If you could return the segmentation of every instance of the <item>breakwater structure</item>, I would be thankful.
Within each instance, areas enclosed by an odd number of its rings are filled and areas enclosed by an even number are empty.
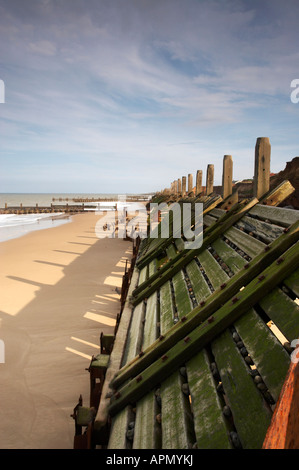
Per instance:
[[[61,198],[53,198],[51,204],[43,207],[37,203],[32,206],[25,205],[21,202],[16,206],[5,203],[3,207],[0,208],[0,214],[22,214],[45,213],[56,213],[64,212],[70,214],[72,214],[89,211],[94,211],[98,206],[103,210],[107,209],[104,204],[106,203],[115,202],[114,209],[116,209],[117,203],[117,197],[81,198]],[[135,202],[143,202],[148,201],[151,196],[150,194],[141,194],[139,195],[125,195],[126,202],[134,203]],[[111,209],[111,205],[109,205],[109,209]]]
[[[154,195],[151,202],[164,203],[156,230],[158,236],[163,222],[169,225],[169,235],[166,239],[159,236],[133,240],[133,257],[125,272],[119,312],[113,333],[109,335],[98,334],[102,352],[92,358],[87,368],[90,382],[90,397],[80,396],[72,414],[75,423],[74,448],[103,449],[242,449],[299,448],[298,417],[299,369],[295,346],[299,340],[299,211],[279,206],[296,190],[287,179],[270,190],[270,166],[271,146],[268,138],[258,138],[255,147],[255,170],[252,196],[241,200],[233,186],[233,159],[227,154],[223,159],[222,195],[213,193],[214,168],[212,164],[207,167],[205,191],[202,190],[202,170],[197,171],[195,185],[190,174],[173,181],[168,188]],[[191,204],[191,213],[194,217],[196,202],[203,206],[202,244],[190,249],[186,247],[183,227],[179,236],[173,232],[172,202]]]

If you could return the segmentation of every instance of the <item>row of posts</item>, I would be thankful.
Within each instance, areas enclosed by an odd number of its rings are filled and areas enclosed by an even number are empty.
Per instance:
[[[255,162],[253,188],[253,196],[259,199],[270,189],[270,167],[271,147],[270,142],[268,137],[259,137],[256,142],[255,151]],[[171,193],[185,197],[187,194],[196,196],[202,193],[202,170],[197,170],[196,177],[195,188],[193,185],[193,175],[188,173],[188,185],[186,175],[172,182],[170,189]],[[232,194],[233,186],[233,161],[231,155],[224,155],[223,160],[222,185],[222,198],[224,199]],[[206,195],[213,193],[214,181],[214,164],[207,164],[206,181]]]

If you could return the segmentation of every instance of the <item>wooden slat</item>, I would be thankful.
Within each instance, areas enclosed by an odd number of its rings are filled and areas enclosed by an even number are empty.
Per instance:
[[[263,309],[283,334],[290,342],[294,339],[297,339],[299,336],[299,305],[292,300],[280,289],[276,288],[268,295],[263,298],[259,303]]]
[[[147,266],[142,269],[141,270],[139,276],[138,285],[141,285],[147,278],[148,271],[148,267]]]
[[[267,193],[260,199],[260,203],[263,204],[271,206],[278,206],[282,202],[296,190],[288,180],[285,180],[276,187],[272,189]]]
[[[150,345],[156,340],[157,336],[157,324],[158,320],[157,313],[158,308],[157,301],[157,293],[153,293],[147,301],[143,335],[142,350],[146,349]]]
[[[260,205],[262,204],[258,204],[253,208],[251,209],[249,214],[256,216],[264,220],[268,220],[273,223],[279,225],[286,227],[296,222],[299,218],[299,211],[297,210],[268,206]]]
[[[168,258],[171,259],[175,257],[177,253],[175,246],[172,242],[167,248],[166,251]]]
[[[160,394],[161,392],[162,432],[162,447],[165,449],[181,449],[188,448],[190,444],[194,444],[194,437],[192,437],[192,428],[190,410],[187,397],[183,394],[182,389],[183,380],[179,372],[175,371],[169,378],[162,382]],[[191,303],[186,284],[181,271],[174,276],[172,280],[177,311],[180,318],[188,313],[191,309]],[[165,334],[167,330],[161,327],[161,335]],[[180,433],[177,432],[178,427],[180,427]]]
[[[170,282],[167,282],[161,287],[160,292],[160,325],[161,331],[168,331],[173,325],[173,320],[174,316],[172,299],[172,295]]]
[[[236,245],[243,251],[248,254],[252,259],[265,248],[265,244],[258,240],[241,231],[234,227],[232,227],[223,235]]]
[[[138,355],[141,348],[143,332],[144,308],[144,304],[140,303],[137,307],[135,307],[132,315],[132,319],[130,325],[127,336],[126,345],[124,353],[124,356],[122,364],[124,365]]]
[[[275,401],[277,400],[286,375],[289,367],[290,359],[289,355],[278,340],[261,319],[254,309],[250,309],[246,314],[239,319],[234,325],[263,380]]]
[[[156,419],[157,413],[157,406],[154,392],[153,391],[148,394],[144,396],[141,400],[137,402],[136,409],[136,417],[134,431],[134,436],[133,449],[154,449],[158,448],[161,440],[160,433],[160,427]]]
[[[225,216],[226,211],[222,209],[216,208],[212,209],[209,213],[209,215],[212,215],[214,217],[219,218],[223,216],[224,214]]]
[[[214,222],[215,224],[217,220],[216,218],[211,216],[212,215],[205,215],[203,219],[203,222],[205,226],[210,226],[214,224]]]
[[[162,449],[189,449],[194,443],[195,437],[193,437],[193,433],[191,416],[188,412],[188,398],[182,393],[182,381],[180,373],[176,372],[161,383],[161,404],[162,426]]]
[[[223,405],[220,401],[210,369],[208,358],[205,350],[203,350],[193,357],[186,365],[188,380],[192,403],[192,407],[197,445],[197,449],[228,449],[232,447],[228,436],[228,429],[222,411]]]
[[[157,272],[157,260],[155,259],[151,262],[150,262],[148,267],[149,271],[149,276],[151,276]]]
[[[247,261],[242,257],[233,249],[226,243],[223,240],[219,239],[212,243],[212,246],[220,257],[227,265],[231,270],[234,273],[238,272],[239,270],[243,268]]]
[[[240,227],[244,228],[248,232],[252,232],[256,235],[260,237],[265,243],[270,243],[281,235],[283,228],[277,225],[268,223],[254,218],[245,216],[242,220],[238,222],[238,228]]]
[[[179,318],[180,318],[188,313],[192,310],[192,305],[186,284],[182,271],[178,271],[180,272],[176,273],[172,280],[174,289],[175,297],[175,301],[177,306]]]
[[[219,264],[210,253],[207,249],[198,256],[199,261],[206,273],[211,283],[215,290],[217,289],[225,282],[229,279],[228,275],[225,272],[220,266]]]
[[[195,260],[192,260],[186,267],[186,271],[189,277],[193,290],[196,299],[199,304],[207,298],[212,293],[205,279],[199,269],[199,267]]]
[[[127,447],[126,433],[128,425],[128,418],[129,414],[128,407],[126,407],[117,414],[112,420],[111,428],[110,432],[108,445],[108,449],[126,449]]]
[[[212,342],[212,349],[224,389],[227,401],[231,409],[235,426],[243,448],[248,449],[258,449],[262,447],[263,442],[266,432],[271,420],[272,413],[266,406],[261,394],[255,385],[250,374],[247,366],[237,348],[228,330],[225,330],[216,340]]]

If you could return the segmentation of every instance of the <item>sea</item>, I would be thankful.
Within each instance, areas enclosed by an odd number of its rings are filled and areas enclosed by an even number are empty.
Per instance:
[[[133,202],[126,202],[126,195],[95,193],[0,193],[0,209],[4,209],[6,204],[8,208],[11,207],[36,207],[36,205],[43,207],[50,207],[53,202],[54,205],[77,204],[81,204],[73,201],[76,199],[109,199],[109,201],[95,202],[92,203],[95,211],[100,210],[104,211],[115,210],[115,206],[119,210],[126,207],[133,211],[139,209],[140,204]],[[45,229],[72,222],[72,217],[62,211],[61,212],[49,213],[23,214],[0,214],[0,242],[23,236],[32,231]]]

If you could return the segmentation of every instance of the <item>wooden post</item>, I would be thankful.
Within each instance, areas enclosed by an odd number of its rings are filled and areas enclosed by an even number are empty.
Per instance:
[[[271,147],[270,142],[268,137],[259,137],[256,142],[255,151],[255,166],[254,175],[253,196],[259,199],[266,193],[270,190],[270,163]]]
[[[182,179],[182,196],[184,197],[186,194],[186,176],[183,176]]]
[[[208,164],[207,168],[206,183],[206,195],[210,195],[213,191],[214,177],[214,165],[212,164]]]
[[[222,186],[222,195],[223,199],[224,199],[232,194],[232,185],[233,167],[233,163],[232,156],[230,155],[224,155],[223,162]]]
[[[174,194],[177,195],[178,191],[178,183],[176,179],[174,182]]]
[[[188,194],[190,194],[193,190],[193,176],[192,174],[188,174]]]
[[[180,177],[178,180],[178,194],[181,195],[182,191],[182,183]]]
[[[196,196],[200,194],[202,191],[202,170],[197,170],[196,177]]]

